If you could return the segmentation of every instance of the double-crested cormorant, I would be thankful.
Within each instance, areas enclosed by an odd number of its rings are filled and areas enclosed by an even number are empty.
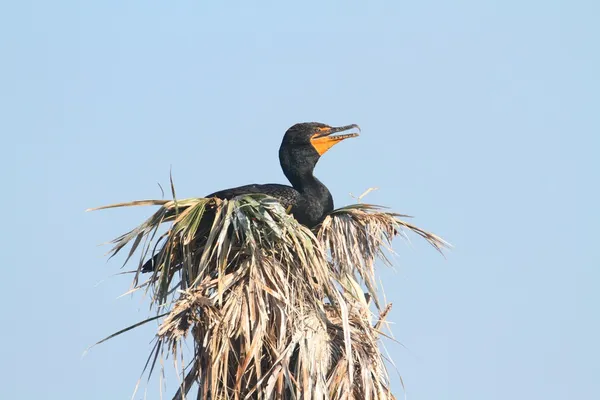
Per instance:
[[[221,199],[230,199],[240,195],[258,193],[268,195],[278,200],[285,208],[289,210],[299,223],[311,228],[320,223],[326,215],[332,211],[334,207],[333,198],[327,187],[314,176],[313,171],[320,157],[333,146],[345,139],[358,136],[358,132],[338,135],[333,134],[354,129],[361,131],[357,124],[338,127],[332,127],[322,123],[312,122],[295,124],[286,131],[279,150],[279,157],[282,170],[292,186],[276,184],[252,184],[224,190],[213,193],[205,197],[215,197]],[[159,255],[157,254],[145,263],[142,268],[142,272],[148,272],[153,270],[153,265]]]
[[[334,135],[336,133],[346,131],[355,128],[360,131],[358,125],[350,125],[339,127],[332,127],[321,123],[312,122],[308,123],[298,123],[289,128],[285,134],[279,150],[279,157],[282,170],[292,186],[276,184],[254,184],[223,190],[207,196],[223,199],[230,199],[236,196],[245,194],[258,193],[269,195],[277,199],[286,209],[291,208],[291,214],[302,224],[310,228],[318,224],[327,214],[333,210],[333,198],[327,187],[314,176],[313,171],[320,157],[334,145],[347,138],[359,136],[357,133]]]

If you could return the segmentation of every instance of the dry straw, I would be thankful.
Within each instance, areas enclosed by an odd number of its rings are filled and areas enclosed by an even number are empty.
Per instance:
[[[100,343],[152,320],[160,321],[154,347],[144,370],[151,374],[157,361],[171,356],[181,377],[179,389],[173,399],[189,398],[195,385],[198,399],[393,399],[383,356],[378,347],[382,324],[391,305],[382,307],[378,297],[374,274],[375,260],[380,259],[390,264],[384,252],[391,251],[392,238],[408,230],[420,235],[439,251],[450,245],[441,238],[399,219],[406,216],[384,211],[381,207],[361,203],[336,210],[312,231],[301,225],[274,199],[263,195],[247,195],[228,200],[200,198],[132,202],[97,208],[154,205],[161,206],[146,222],[114,240],[113,256],[131,243],[126,263],[138,249],[141,255],[130,292],[142,290],[149,294],[157,315],[113,334]],[[141,275],[142,260],[146,259],[154,253],[154,271]],[[186,340],[192,343],[193,353],[187,360],[182,347]],[[164,223],[170,224],[165,233],[158,233]],[[369,308],[370,298],[376,306],[374,315]]]

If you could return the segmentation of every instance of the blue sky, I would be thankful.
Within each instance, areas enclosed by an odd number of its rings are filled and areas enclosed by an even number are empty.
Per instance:
[[[599,3],[595,1],[404,1],[270,2],[112,1],[5,2],[0,7],[0,114],[4,223],[4,271],[0,286],[4,307],[0,397],[23,399],[129,399],[149,350],[153,327],[147,326],[94,349],[82,359],[84,349],[97,340],[147,315],[147,306],[137,297],[116,298],[129,287],[129,277],[117,276],[121,259],[106,261],[102,244],[138,224],[152,209],[136,209],[83,213],[86,208],[122,201],[161,197],[157,182],[166,187],[171,166],[179,197],[200,196],[222,188],[248,183],[286,182],[276,158],[283,131],[297,121],[319,121],[334,125],[359,123],[363,135],[336,147],[321,160],[316,175],[331,188],[338,207],[352,202],[349,192],[357,194],[374,185],[380,188],[366,199],[414,216],[416,224],[439,234],[457,246],[445,260],[415,237],[410,247],[398,239],[396,269],[379,268],[388,299],[393,302],[394,335],[404,346],[386,343],[405,382],[407,399],[588,399],[599,397],[600,344],[598,238],[600,98]],[[158,399],[158,383],[149,384],[148,399]],[[392,371],[394,390],[404,396],[397,375]]]

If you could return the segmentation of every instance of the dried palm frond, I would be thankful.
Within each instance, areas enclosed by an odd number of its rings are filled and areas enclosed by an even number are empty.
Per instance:
[[[365,285],[376,306],[380,308],[374,276],[374,262],[378,258],[389,264],[383,250],[390,250],[393,237],[408,229],[425,238],[438,250],[448,246],[442,239],[400,219],[402,215],[385,212],[378,206],[359,204],[336,210],[312,231],[301,225],[275,200],[265,195],[245,195],[229,200],[198,198],[167,201],[145,201],[119,204],[113,206],[160,205],[159,210],[140,226],[114,240],[113,256],[132,242],[126,263],[143,241],[142,255],[131,291],[143,289],[152,294],[152,304],[158,307],[158,315],[141,323],[156,319],[161,321],[156,337],[156,344],[147,364],[152,372],[158,357],[170,355],[183,365],[181,386],[174,398],[184,399],[196,383],[199,399],[393,399],[383,358],[378,348],[381,325],[390,307],[383,309],[374,324],[361,284]],[[153,270],[146,282],[140,282],[143,260],[155,250]],[[182,346],[186,338],[192,338],[194,355],[185,361]],[[159,228],[165,222],[172,224],[166,232],[157,237]],[[109,336],[111,338],[142,323]]]

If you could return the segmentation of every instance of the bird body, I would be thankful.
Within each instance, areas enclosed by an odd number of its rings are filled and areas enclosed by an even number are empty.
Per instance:
[[[295,217],[298,222],[309,227],[312,227],[318,224],[324,216],[333,210],[333,199],[328,189],[321,182],[314,178],[317,184],[308,186],[311,191],[303,193],[290,186],[278,184],[252,184],[224,190],[211,194],[205,197],[215,197],[221,199],[230,199],[240,195],[251,194],[266,194],[276,199],[285,209],[289,209],[291,214]]]
[[[325,185],[314,176],[313,171],[321,155],[325,153],[330,147],[344,139],[357,136],[357,134],[330,136],[334,133],[355,128],[359,129],[357,125],[350,125],[342,127],[332,127],[319,123],[312,122],[310,123],[300,123],[289,128],[284,137],[279,150],[279,159],[283,171],[292,186],[276,184],[252,184],[224,190],[213,193],[205,197],[214,197],[222,199],[230,199],[240,195],[257,193],[269,195],[278,200],[302,224],[310,228],[316,226],[334,207],[333,197]]]

